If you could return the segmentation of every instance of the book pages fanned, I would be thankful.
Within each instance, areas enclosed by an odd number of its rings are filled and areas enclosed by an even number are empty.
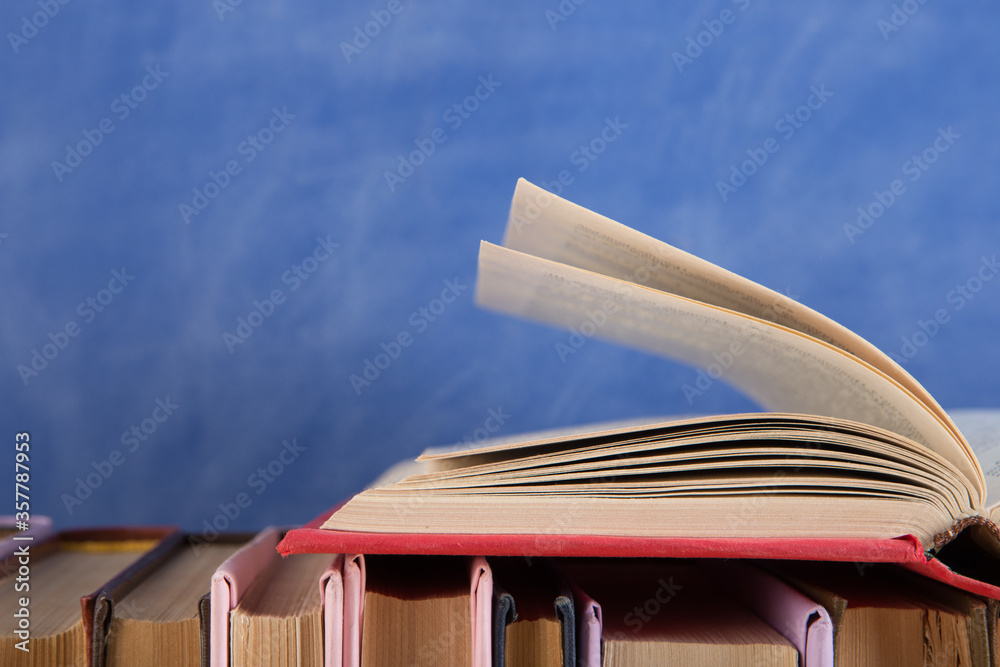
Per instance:
[[[383,536],[420,536],[426,546],[452,536],[483,536],[502,553],[524,548],[519,538],[563,536],[586,554],[608,539],[649,546],[641,540],[736,540],[743,544],[804,540],[914,540],[925,554],[936,554],[952,543],[1000,555],[1000,530],[990,518],[1000,514],[1000,499],[989,493],[978,454],[990,460],[990,487],[1000,476],[1000,446],[978,437],[975,453],[953,420],[906,370],[857,334],[796,301],[520,180],[516,188],[502,246],[481,242],[475,299],[478,305],[490,310],[620,344],[704,369],[706,374],[743,392],[768,412],[556,431],[462,447],[427,450],[413,467],[399,468],[337,509],[322,524],[322,530],[360,536],[331,538],[339,544],[383,544]]]
[[[985,506],[995,514],[1000,513],[1000,409],[975,409],[967,408],[948,411],[956,424],[962,431],[983,471],[986,484],[986,493]]]
[[[962,438],[946,413],[920,384],[891,358],[869,342],[840,324],[786,296],[583,207],[553,195],[523,179],[518,180],[502,245],[510,249],[720,307],[790,328],[839,347],[883,372],[902,385],[930,410],[943,419],[956,436]]]
[[[476,296],[478,304],[497,311],[567,329],[593,323],[594,336],[701,367],[728,364],[720,377],[769,410],[843,418],[883,428],[924,444],[953,463],[976,485],[979,505],[982,501],[981,471],[944,422],[914,399],[913,395],[889,377],[838,348],[788,328],[728,310],[482,242]]]

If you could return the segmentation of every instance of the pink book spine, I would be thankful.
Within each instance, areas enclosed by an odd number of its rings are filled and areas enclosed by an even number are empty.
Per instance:
[[[275,550],[281,535],[276,527],[269,527],[260,532],[254,539],[222,563],[213,575],[211,584],[210,653],[210,666],[215,667],[229,667],[229,616],[259,573],[271,563],[281,558]]]
[[[362,639],[366,574],[364,555],[352,555],[345,557],[343,567],[344,602],[343,613],[343,667],[360,667],[361,637]]]
[[[602,610],[600,604],[577,587],[573,585],[573,593],[577,618],[578,633],[577,638],[577,658],[579,667],[601,667],[601,642],[603,627]]]
[[[833,667],[833,623],[825,608],[773,575],[747,563],[730,561],[713,566],[705,566],[705,570],[720,582],[732,596],[783,635],[795,646],[803,660],[803,667]]]
[[[491,639],[493,583],[491,570],[484,557],[478,556],[473,558],[470,566],[471,580],[470,600],[472,624],[472,667],[491,667],[492,653]]]
[[[323,601],[324,655],[324,667],[342,667],[344,647],[343,637],[344,623],[344,610],[343,555],[336,555],[329,568],[323,573],[319,583],[321,597]]]

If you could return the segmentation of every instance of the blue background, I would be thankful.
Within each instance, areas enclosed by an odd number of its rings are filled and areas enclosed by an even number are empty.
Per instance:
[[[12,470],[14,433],[31,431],[32,511],[53,515],[57,525],[169,522],[199,531],[212,522],[238,529],[302,522],[359,489],[384,467],[430,446],[481,436],[492,409],[506,415],[497,434],[637,416],[755,409],[747,400],[719,383],[689,403],[682,390],[698,370],[593,340],[563,362],[555,349],[569,334],[475,309],[472,296],[479,239],[500,241],[516,177],[548,183],[567,170],[565,197],[803,301],[895,354],[941,309],[948,318],[905,365],[946,407],[1000,407],[998,280],[988,281],[959,308],[952,289],[966,284],[997,251],[1000,60],[995,3],[926,4],[893,2],[585,3],[466,3],[376,2],[68,2],[16,0],[0,8],[0,402],[0,433]],[[716,184],[772,136],[780,148],[724,201]],[[350,379],[404,331],[413,340],[370,385],[356,391]],[[897,178],[906,188],[873,224],[851,239],[845,228]],[[959,137],[913,182],[903,166],[949,127]],[[243,343],[224,340],[276,288],[286,297]],[[447,138],[400,183],[385,177],[439,127]],[[807,101],[813,86],[833,93],[790,137],[775,124]],[[294,291],[287,272],[313,254],[319,237],[340,245]],[[55,166],[104,120],[114,127],[70,172]],[[239,170],[196,215],[181,212],[231,160]],[[628,126],[591,161],[576,151],[598,138],[608,119]],[[261,151],[242,144],[268,126],[275,109],[294,115]],[[468,287],[432,321],[418,322],[448,281]],[[23,373],[51,335],[65,344],[37,375]],[[130,451],[121,437],[144,422],[155,430]],[[135,278],[118,294],[100,293],[122,268]],[[179,406],[160,424],[152,420],[157,399]],[[249,502],[233,521],[220,519],[241,492]],[[0,495],[13,501],[13,471],[0,477]],[[481,77],[500,84],[471,103]],[[456,127],[453,105],[477,106]],[[100,314],[78,304],[112,296]],[[72,321],[80,330],[72,339],[56,335]]]

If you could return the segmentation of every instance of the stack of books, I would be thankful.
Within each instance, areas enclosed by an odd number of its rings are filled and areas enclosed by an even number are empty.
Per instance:
[[[475,445],[425,451],[417,460],[394,466],[367,489],[303,527],[204,539],[166,528],[107,529],[11,535],[4,544],[0,623],[1,664],[424,665],[824,665],[998,665],[1000,597],[1000,465],[1000,412],[963,413],[958,425],[902,367],[855,333],[783,296],[522,181],[518,182],[503,246],[481,245],[477,300],[483,307],[569,329],[573,338],[605,338],[696,365],[707,383],[722,380],[739,388],[770,412],[564,430]]]
[[[27,588],[15,593],[17,574],[8,575],[0,602],[0,663],[7,665],[517,665],[749,665],[962,665],[997,665],[998,588],[953,574],[951,586],[902,563],[803,560],[824,554],[800,553],[798,559],[720,558],[706,542],[700,550],[681,544],[670,557],[638,557],[626,550],[613,557],[544,557],[305,553],[280,557],[279,540],[286,548],[313,529],[266,529],[255,535],[222,535],[212,544],[170,528],[143,527],[61,531],[33,541]],[[423,551],[400,543],[400,551]],[[836,548],[825,556],[844,557]]]

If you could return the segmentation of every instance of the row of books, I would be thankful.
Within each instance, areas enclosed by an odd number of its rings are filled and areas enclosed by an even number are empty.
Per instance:
[[[4,583],[0,595],[0,665],[363,665],[367,667],[410,665],[526,666],[667,665],[825,666],[836,665],[968,665],[979,667],[1000,664],[997,637],[998,603],[888,564],[667,558],[554,558],[421,555],[297,554],[282,558],[276,548],[285,531],[272,527],[255,534],[223,534],[210,541],[165,527],[109,528],[46,533],[50,524],[39,520],[30,534],[8,531],[2,547]]]
[[[1000,595],[1000,413],[949,414],[900,364],[852,331],[787,297],[522,181],[517,182],[502,246],[481,244],[475,301],[482,307],[571,331],[564,353],[586,336],[613,341],[704,368],[692,392],[716,380],[729,382],[769,412],[590,427],[424,452],[416,461],[395,466],[368,488],[302,528],[203,539],[168,528],[105,529],[40,535],[17,531],[1,553],[4,583],[0,597],[0,662],[5,664],[424,665],[902,665],[1000,665],[997,624]]]

